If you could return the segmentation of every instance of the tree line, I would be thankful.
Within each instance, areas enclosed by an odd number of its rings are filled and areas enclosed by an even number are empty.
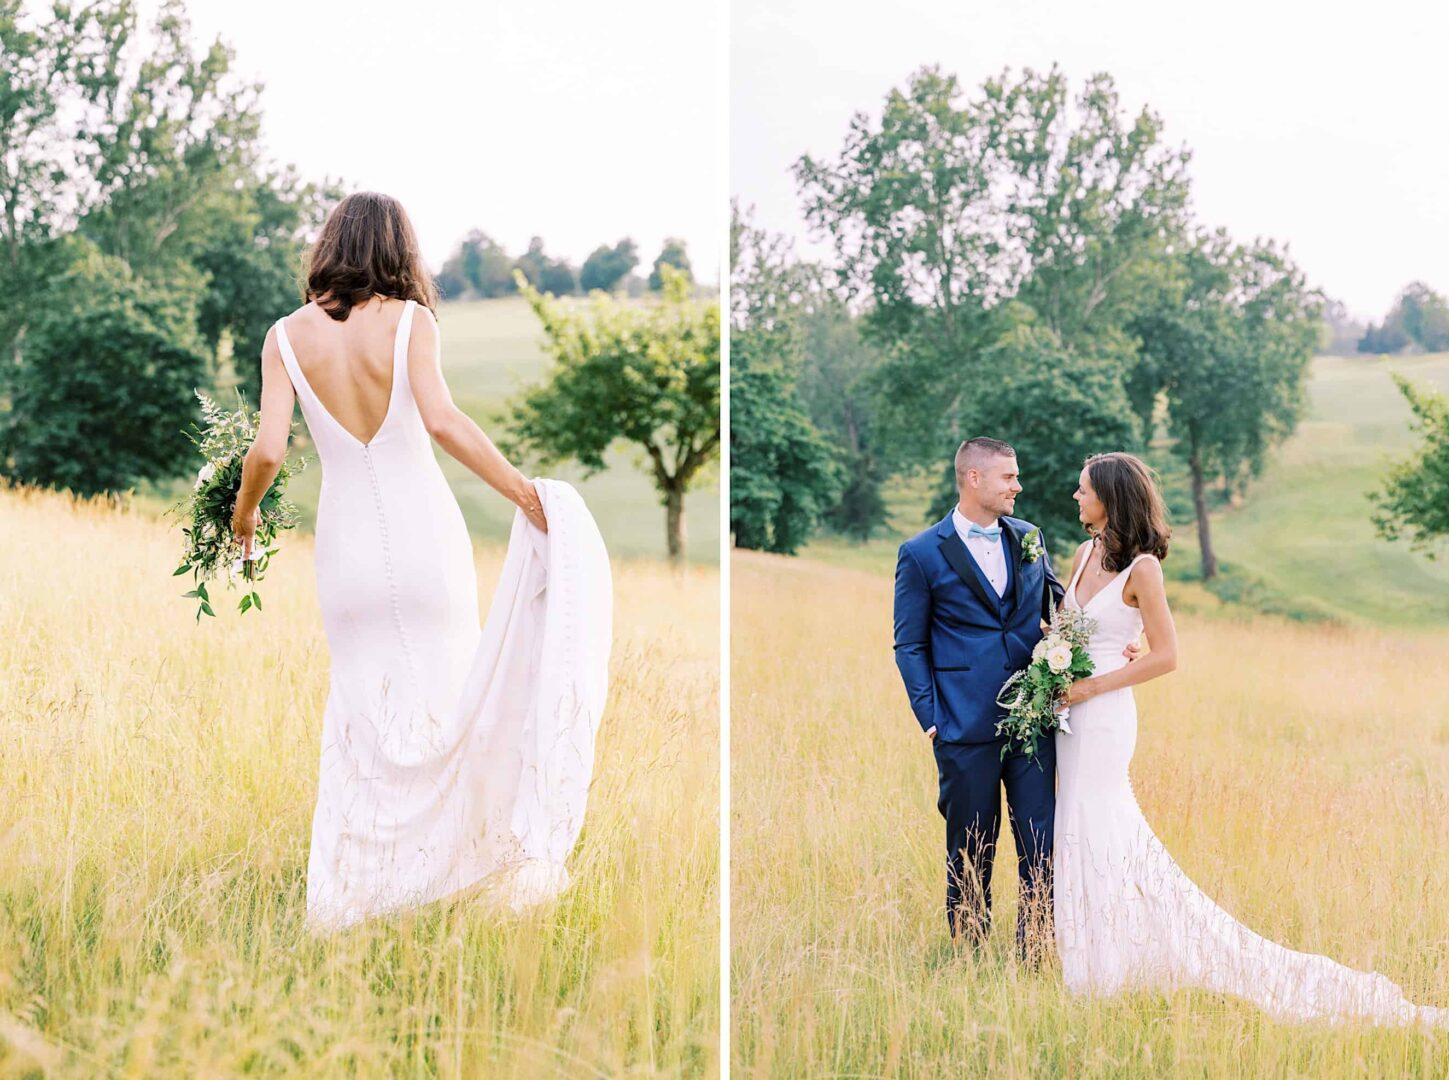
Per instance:
[[[611,293],[621,289],[631,296],[640,296],[647,290],[661,294],[664,289],[664,267],[671,267],[692,283],[693,275],[685,241],[675,238],[666,239],[646,279],[633,272],[640,262],[636,242],[627,237],[612,245],[600,245],[587,257],[581,267],[575,267],[565,259],[547,255],[542,237],[532,236],[527,251],[515,257],[482,230],[472,230],[443,264],[436,281],[445,298],[457,299],[502,297],[518,292],[517,273],[534,289],[557,296],[585,294],[597,290]]]
[[[1185,148],[1167,145],[1161,120],[1149,109],[1127,116],[1109,75],[1094,75],[1073,95],[1059,69],[1001,73],[967,95],[956,78],[933,66],[914,72],[874,116],[856,113],[837,155],[799,158],[792,169],[808,224],[833,249],[833,258],[814,265],[795,258],[787,242],[754,227],[749,214],[735,206],[731,289],[732,529],[739,546],[792,553],[822,524],[865,538],[886,521],[883,488],[892,477],[924,473],[936,477],[931,517],[942,515],[956,499],[950,459],[959,440],[979,433],[1004,438],[1018,448],[1026,488],[1017,505],[1062,553],[1082,536],[1070,496],[1086,455],[1115,448],[1144,452],[1154,441],[1179,458],[1188,473],[1205,577],[1216,574],[1207,509],[1256,477],[1303,412],[1306,368],[1322,334],[1324,301],[1278,243],[1259,239],[1245,244],[1193,220]]]

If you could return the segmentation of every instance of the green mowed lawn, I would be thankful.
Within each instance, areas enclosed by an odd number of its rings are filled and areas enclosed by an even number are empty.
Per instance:
[[[1380,486],[1391,462],[1411,452],[1418,438],[1409,428],[1410,410],[1390,377],[1396,371],[1421,384],[1449,392],[1449,354],[1417,357],[1318,357],[1312,362],[1308,415],[1240,505],[1212,515],[1214,543],[1228,576],[1251,582],[1253,602],[1277,611],[1354,623],[1409,628],[1449,627],[1449,558],[1431,559],[1402,542],[1391,543],[1375,535],[1369,494]],[[801,551],[808,558],[884,573],[893,571],[898,542],[922,528],[930,484],[920,480],[893,484],[887,496],[892,518],[887,532],[863,545],[826,535]],[[1182,511],[1184,492],[1169,491],[1175,512],[1174,577],[1197,576],[1198,554],[1195,528]],[[1171,485],[1182,470],[1163,468]],[[1165,451],[1152,456],[1167,466]]]
[[[1396,371],[1421,384],[1449,391],[1449,355],[1440,355],[1388,359],[1321,357],[1314,362],[1309,416],[1277,456],[1241,506],[1213,518],[1215,543],[1224,562],[1263,581],[1274,593],[1293,598],[1307,611],[1348,622],[1403,627],[1449,627],[1449,560],[1428,558],[1402,542],[1391,543],[1375,535],[1369,493],[1380,487],[1390,462],[1411,452],[1418,438],[1409,428],[1410,410],[1390,377]]]
[[[506,400],[543,377],[550,362],[539,322],[523,298],[446,303],[439,309],[443,371],[456,403],[496,439],[502,432],[499,421]],[[608,469],[587,479],[575,463],[536,469],[523,465],[525,473],[567,480],[579,489],[598,523],[611,554],[621,557],[662,558],[666,555],[665,510],[637,459],[643,456],[622,444],[607,454]],[[471,532],[481,540],[502,543],[507,540],[515,509],[484,482],[435,446],[435,453],[456,496]],[[711,467],[686,499],[687,552],[690,563],[718,564],[720,528],[718,468]],[[288,492],[302,511],[304,530],[312,531],[322,474],[298,407],[293,446],[310,461]],[[178,485],[151,493],[157,501],[174,501],[183,489]]]

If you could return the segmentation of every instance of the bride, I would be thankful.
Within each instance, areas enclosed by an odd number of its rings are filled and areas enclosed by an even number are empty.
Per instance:
[[[246,460],[232,525],[248,553],[254,543],[259,505],[287,451],[294,402],[298,402],[323,465],[315,529],[315,580],[331,661],[307,874],[307,925],[330,928],[479,888],[517,908],[555,895],[569,883],[564,861],[580,833],[605,692],[611,625],[610,567],[599,531],[577,492],[565,482],[527,479],[453,402],[440,367],[435,291],[404,208],[389,196],[364,191],[344,198],[329,215],[309,256],[305,306],[277,322],[263,345],[261,423]],[[517,506],[500,580],[481,630],[473,553],[464,518],[433,453],[433,441]]]
[[[1449,1010],[1414,1005],[1383,975],[1352,970],[1323,956],[1296,951],[1266,940],[1235,920],[1189,880],[1153,833],[1134,798],[1128,768],[1136,742],[1137,718],[1131,686],[1172,671],[1177,665],[1176,638],[1161,567],[1170,538],[1162,498],[1146,465],[1127,453],[1108,453],[1088,459],[1074,496],[1091,539],[1078,548],[1064,602],[1096,622],[1089,646],[1096,673],[1070,687],[1070,731],[1054,736],[1059,782],[1054,824],[1053,900],[1056,941],[1065,985],[1074,992],[1108,994],[1124,989],[1197,987],[1247,998],[1281,1020],[1333,1019],[1449,1026]],[[1122,651],[1145,630],[1151,651],[1129,664]]]

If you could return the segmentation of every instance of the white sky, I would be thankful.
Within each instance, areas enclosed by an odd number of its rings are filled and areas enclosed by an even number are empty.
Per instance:
[[[1197,220],[1247,241],[1259,235],[1283,241],[1311,281],[1361,317],[1380,319],[1401,287],[1416,278],[1449,293],[1449,143],[1444,120],[1449,101],[1449,15],[1442,5],[1394,0],[1348,6],[1221,0],[1187,6],[1132,0],[999,0],[893,0],[888,4],[846,0],[731,0],[730,192],[756,209],[756,224],[797,237],[797,253],[824,257],[829,248],[807,238],[790,167],[800,154],[838,156],[851,114],[861,109],[876,120],[886,93],[923,64],[938,63],[970,91],[1004,67],[1046,69],[1059,62],[1074,93],[1094,71],[1112,73],[1124,106],[1134,114],[1146,103],[1163,118],[1167,143],[1188,146]]]
[[[402,200],[419,233],[425,256],[435,269],[471,227],[483,229],[517,255],[537,233],[549,252],[579,263],[597,246],[633,236],[646,274],[666,235],[684,238],[697,280],[717,284],[727,195],[723,169],[718,35],[724,30],[719,4],[639,0],[621,5],[575,0],[505,4],[418,0],[405,4],[359,0],[343,5],[276,0],[189,0],[188,9],[198,52],[219,34],[235,49],[237,72],[265,83],[263,141],[275,161],[294,163],[306,179],[339,178],[348,188],[381,190]],[[160,4],[142,0],[142,23],[148,25]]]

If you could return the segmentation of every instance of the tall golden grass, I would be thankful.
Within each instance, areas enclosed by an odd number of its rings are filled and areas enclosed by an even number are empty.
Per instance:
[[[710,568],[675,580],[660,563],[616,564],[616,631],[611,684],[584,833],[569,865],[575,882],[559,901],[519,916],[448,902],[315,939],[303,929],[305,870],[329,661],[314,590],[311,537],[287,535],[262,587],[265,611],[237,615],[234,593],[213,589],[219,618],[195,625],[187,578],[172,578],[181,540],[175,523],[54,494],[0,489],[0,1076],[319,1076],[400,1077],[707,1075],[718,1073],[718,573]],[[484,611],[502,562],[502,550],[482,551],[478,563]]]
[[[1053,966],[1034,974],[1018,967],[1014,954],[1014,848],[1005,829],[997,851],[1012,872],[999,873],[992,945],[979,959],[949,947],[944,916],[944,834],[933,754],[909,711],[891,649],[891,583],[888,576],[740,552],[731,559],[732,1059],[736,1076],[1390,1077],[1449,1074],[1449,1032],[1276,1024],[1245,1002],[1199,992],[1086,1000],[1067,995]],[[1138,689],[1140,735],[1131,773],[1144,813],[1188,874],[1234,915],[1271,939],[1389,975],[1417,1002],[1449,1006],[1449,687],[1444,658],[1449,639],[1214,615],[1182,610],[1179,671]]]

